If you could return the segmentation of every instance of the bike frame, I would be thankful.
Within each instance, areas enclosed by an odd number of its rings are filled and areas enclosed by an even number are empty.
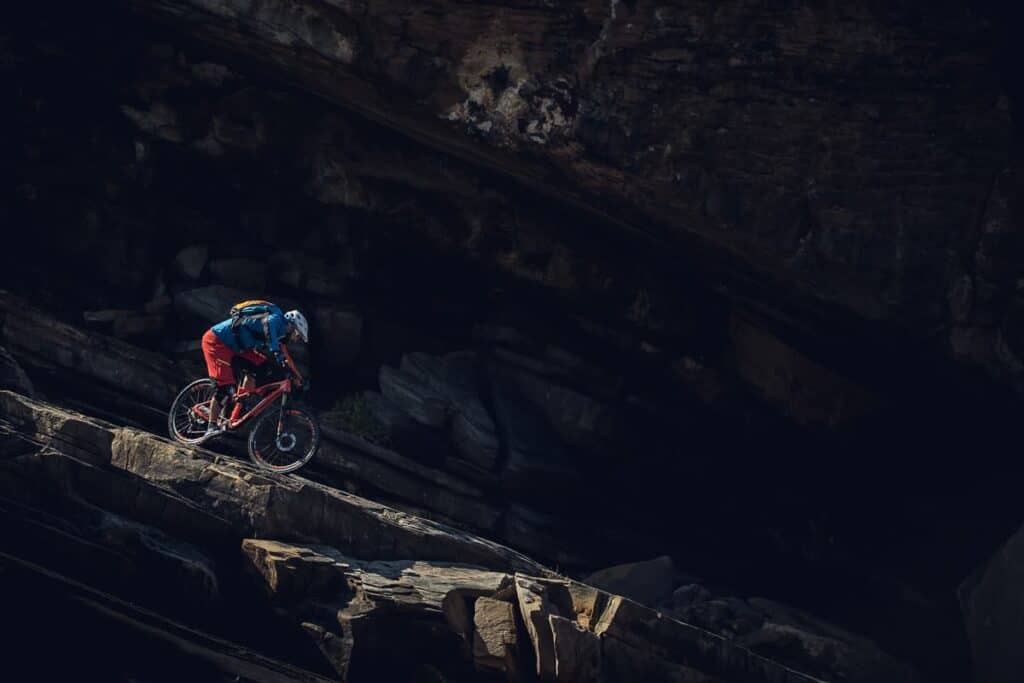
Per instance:
[[[279,436],[282,429],[282,418],[288,397],[296,383],[302,384],[303,379],[286,346],[282,345],[281,349],[287,360],[289,366],[296,377],[268,383],[250,390],[237,392],[235,396],[235,403],[226,425],[227,430],[232,431],[240,427],[251,418],[258,416],[275,400],[282,395],[281,414],[278,419],[277,430]],[[237,402],[242,398],[254,395],[263,396],[262,400],[245,413],[240,413],[241,405]],[[205,418],[200,411],[202,404],[198,404],[192,408],[199,415]]]
[[[275,400],[280,396],[285,396],[282,400],[282,410],[287,401],[287,396],[292,390],[292,379],[286,379],[276,382],[272,382],[248,391],[236,393],[235,398],[236,402],[235,409],[240,408],[239,400],[245,397],[254,395],[263,396],[262,400],[246,412],[236,416],[236,409],[232,411],[226,426],[228,430],[234,430],[240,427],[251,418],[258,416]],[[278,428],[280,432],[280,419]]]

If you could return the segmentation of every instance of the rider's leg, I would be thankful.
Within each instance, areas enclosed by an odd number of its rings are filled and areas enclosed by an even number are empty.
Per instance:
[[[211,400],[209,412],[209,426],[215,426],[225,406],[225,402],[235,382],[235,377],[232,369],[231,362],[234,352],[215,335],[211,328],[203,335],[201,345],[207,367],[208,375],[217,383],[217,389],[214,396]]]
[[[248,390],[256,389],[257,385],[263,383],[260,379],[261,374],[259,369],[266,363],[266,357],[257,351],[253,350],[248,350],[239,354],[236,358],[234,367],[236,374],[240,372],[245,376],[239,389]]]
[[[217,383],[217,389],[210,401],[210,409],[208,419],[207,428],[213,430],[216,426],[224,407],[224,401],[229,393],[230,387],[234,385],[234,375],[231,371],[231,357],[235,353],[222,342],[212,330],[207,330],[202,342],[203,356],[206,360],[206,367],[207,373],[213,381]]]
[[[243,378],[239,386],[240,392],[246,392],[251,391],[256,388],[256,384],[255,379],[253,375],[249,373],[244,373]]]
[[[232,392],[233,385],[219,385],[211,401],[209,412],[209,419],[208,424],[211,426],[217,426],[221,415],[224,411]]]
[[[236,355],[232,360],[232,369],[235,376],[243,378],[239,384],[239,393],[243,394],[246,392],[255,390],[259,385],[265,383],[261,378],[262,374],[259,370],[266,360],[263,355],[253,350],[248,350]]]

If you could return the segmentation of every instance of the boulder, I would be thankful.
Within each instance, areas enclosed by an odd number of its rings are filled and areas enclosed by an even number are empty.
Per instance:
[[[380,373],[381,390],[385,397],[423,425],[443,429],[447,432],[458,455],[480,473],[492,472],[497,463],[499,448],[496,428],[489,412],[480,398],[480,378],[478,373],[476,355],[470,352],[458,352],[439,357],[423,353],[411,353],[403,357],[400,369],[383,366]]]
[[[495,377],[492,385],[493,389],[495,419],[505,434],[507,456],[501,471],[502,484],[514,491],[522,491],[555,493],[570,490],[577,477],[576,465],[572,461],[569,453],[545,420],[530,403],[521,396],[516,389],[500,379]]]
[[[531,643],[535,657],[535,669],[537,677],[547,680],[555,679],[556,665],[554,645],[554,639],[549,620],[549,615],[558,614],[558,608],[549,599],[546,586],[531,577],[523,576],[515,576],[515,585],[517,605]]]
[[[552,636],[555,664],[555,680],[569,683],[577,681],[596,681],[600,679],[602,669],[601,662],[601,641],[595,633],[577,622],[551,613],[548,618]]]
[[[482,669],[493,669],[514,674],[516,666],[517,652],[517,632],[515,620],[515,608],[511,603],[492,599],[485,597],[481,597],[475,600],[473,618],[473,656],[475,665]]]
[[[491,365],[492,372],[511,386],[542,415],[553,430],[563,442],[574,448],[608,454],[622,439],[624,431],[621,421],[621,412],[611,404],[587,392],[572,388],[556,377],[560,375],[570,378],[581,369],[571,366],[555,365],[550,358],[566,363],[565,357],[549,347],[544,358],[535,360],[500,350],[494,356],[499,360]],[[594,383],[596,391],[606,394],[613,381],[609,377]]]
[[[430,427],[440,428],[447,424],[449,401],[408,373],[388,366],[382,366],[379,372],[379,382],[382,394],[420,424]]]
[[[666,601],[672,596],[674,576],[674,568],[671,558],[667,556],[661,556],[652,560],[618,565],[594,572],[585,578],[584,582],[612,593],[624,596],[651,607],[656,607]]]
[[[403,356],[401,369],[418,379],[448,403],[447,411],[451,417],[450,434],[457,451],[464,459],[482,471],[491,471],[496,463],[499,448],[495,425],[481,398],[481,381],[476,353],[471,352],[455,352],[439,358],[421,353],[414,353]]]
[[[397,451],[414,455],[417,460],[425,462],[440,462],[451,449],[451,445],[443,432],[427,426],[416,420],[394,403],[378,392],[368,391],[361,395],[365,406],[359,410],[360,414],[364,409],[366,413],[362,418],[369,425],[363,425],[363,429],[369,429],[373,438],[369,440]],[[358,436],[367,438],[365,433]]]
[[[249,567],[258,576],[277,608],[303,625],[325,654],[342,680],[361,679],[359,665],[370,667],[374,676],[408,675],[408,665],[433,664],[438,667],[450,666],[451,658],[460,656],[460,648],[447,627],[444,612],[453,595],[482,595],[492,593],[511,580],[509,575],[465,565],[408,560],[388,562],[359,560],[328,546],[300,546],[261,539],[245,539],[241,546]],[[499,631],[485,626],[487,633],[498,638]],[[395,643],[402,643],[401,656],[396,656]]]
[[[178,271],[187,278],[191,280],[197,280],[200,276],[207,262],[209,254],[209,249],[207,245],[193,245],[184,248],[178,252],[175,258],[175,265]]]

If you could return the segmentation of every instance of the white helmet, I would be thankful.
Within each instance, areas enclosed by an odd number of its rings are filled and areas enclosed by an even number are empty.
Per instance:
[[[284,314],[285,319],[294,325],[302,338],[303,342],[308,343],[308,324],[306,318],[297,310],[291,310]]]

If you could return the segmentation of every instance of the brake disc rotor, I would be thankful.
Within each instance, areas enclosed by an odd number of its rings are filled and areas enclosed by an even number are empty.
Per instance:
[[[290,433],[283,433],[276,438],[275,443],[278,449],[283,452],[289,452],[295,447],[297,440],[294,434]]]

